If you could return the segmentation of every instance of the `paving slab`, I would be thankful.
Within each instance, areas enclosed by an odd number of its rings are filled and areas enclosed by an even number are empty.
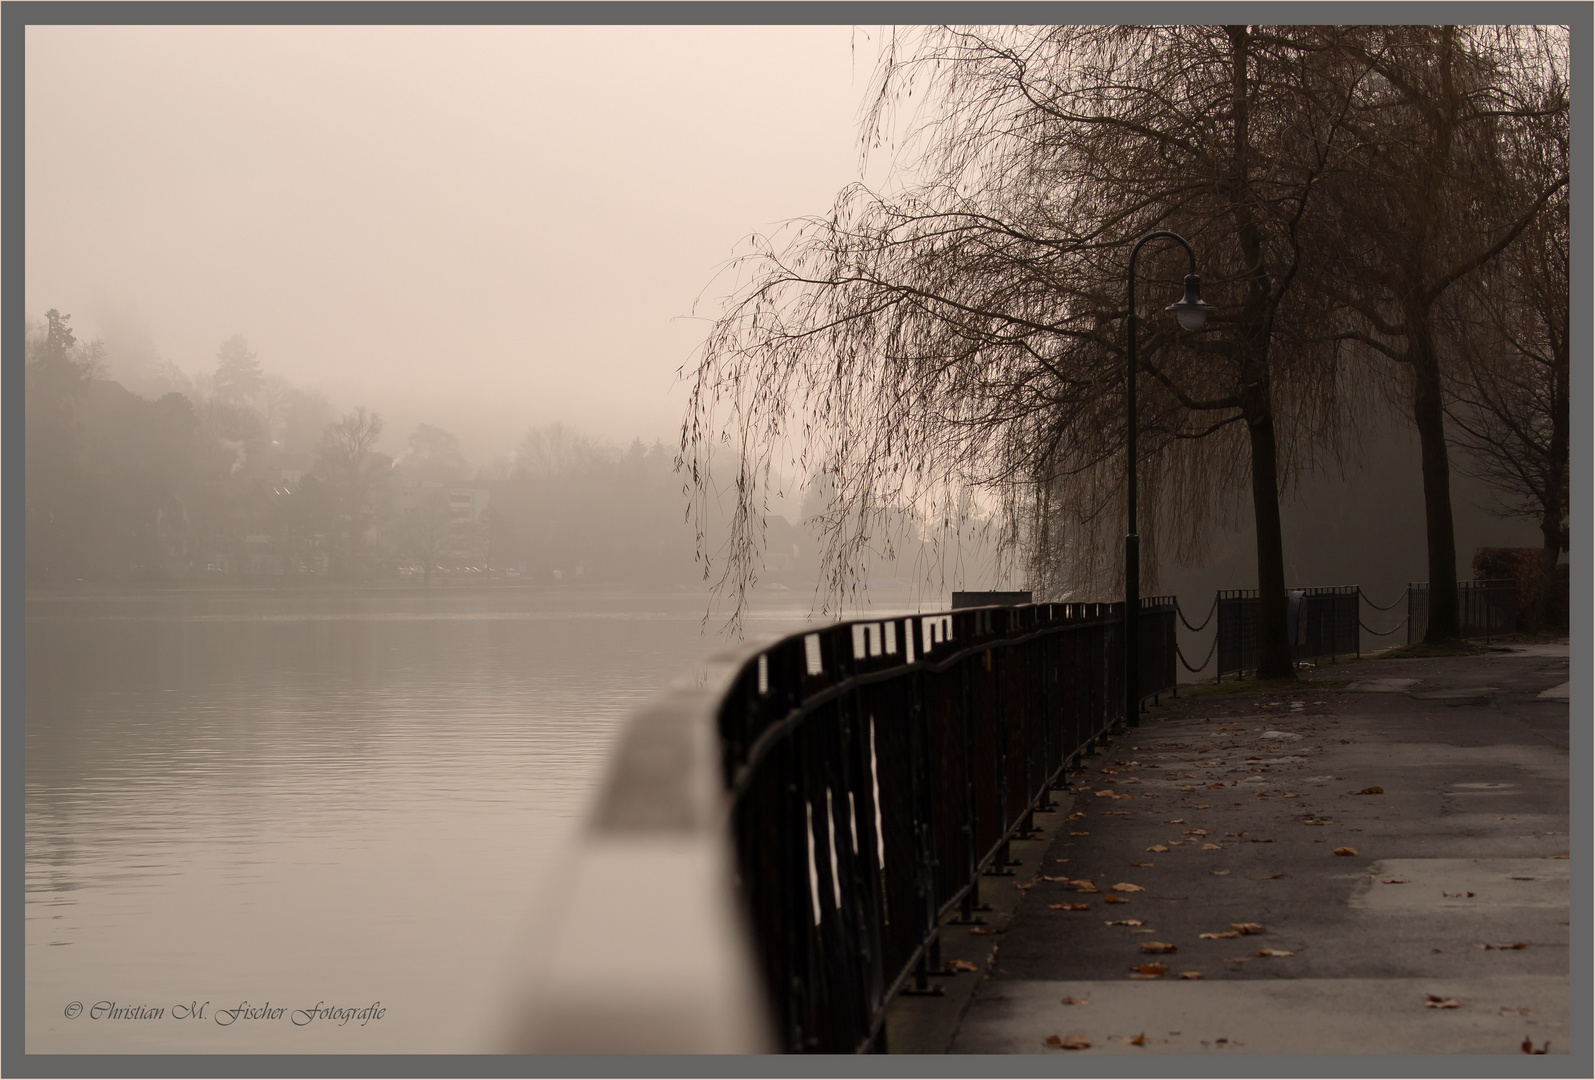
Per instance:
[[[988,934],[946,925],[943,949],[977,965],[950,1002],[899,1001],[889,1022],[892,1052],[1015,1053],[1521,1053],[1524,1040],[1553,1054],[1569,1052],[1569,717],[1566,703],[1539,695],[1567,679],[1567,650],[1541,647],[1454,658],[1377,660],[1317,669],[1292,688],[1170,699],[1070,777],[1068,824],[1028,858]],[[1070,1033],[1090,1039],[1089,1050],[1057,1047]],[[913,1020],[940,1008],[934,1024]]]

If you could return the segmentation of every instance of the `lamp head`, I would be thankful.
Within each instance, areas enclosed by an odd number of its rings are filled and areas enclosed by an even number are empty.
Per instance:
[[[1185,297],[1180,301],[1168,306],[1165,310],[1174,314],[1180,326],[1188,331],[1198,331],[1205,325],[1208,315],[1217,309],[1200,300],[1200,282],[1199,275],[1191,274],[1185,277]]]

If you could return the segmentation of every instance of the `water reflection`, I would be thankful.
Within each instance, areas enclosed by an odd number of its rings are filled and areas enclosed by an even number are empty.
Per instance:
[[[633,707],[721,644],[700,633],[701,596],[437,590],[427,593],[175,593],[113,597],[28,598],[26,623],[27,1043],[28,1052],[454,1052],[482,1050],[508,948],[524,933],[528,901],[557,871],[549,856],[585,811],[620,722]],[[267,1020],[214,1024],[215,1010],[271,1001],[273,1008],[382,1003],[384,1018],[361,1026]],[[70,1002],[133,1004],[213,1003],[205,1019],[145,1021],[67,1017]],[[749,632],[781,633],[804,624],[807,596],[762,605]]]

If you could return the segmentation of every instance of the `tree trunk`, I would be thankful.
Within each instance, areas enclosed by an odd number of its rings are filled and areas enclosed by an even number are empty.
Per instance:
[[[1433,643],[1461,637],[1458,617],[1456,551],[1449,481],[1449,463],[1444,428],[1442,391],[1432,329],[1421,315],[1408,314],[1408,324],[1412,329],[1410,358],[1415,380],[1413,415],[1420,442],[1425,509],[1429,582],[1429,616],[1424,642]]]
[[[1250,436],[1252,489],[1259,593],[1258,652],[1258,678],[1293,679],[1295,672],[1288,634],[1275,430],[1273,425],[1269,367],[1271,282],[1265,271],[1264,236],[1253,207],[1254,194],[1248,182],[1249,156],[1249,32],[1244,25],[1225,27],[1231,43],[1232,77],[1233,155],[1227,185],[1233,204],[1236,235],[1247,269],[1243,309],[1235,332],[1242,362],[1241,408]]]

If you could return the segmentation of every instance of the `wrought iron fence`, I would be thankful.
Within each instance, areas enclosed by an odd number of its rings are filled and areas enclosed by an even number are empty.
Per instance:
[[[886,1004],[904,986],[923,988],[940,969],[938,920],[956,907],[962,920],[979,921],[981,876],[1009,872],[1008,842],[1027,828],[1063,768],[1103,738],[1122,710],[1122,604],[1039,604],[846,623],[781,640],[746,663],[719,706],[719,726],[737,866],[780,1046],[788,1052],[849,1052],[881,1047]],[[1175,686],[1173,608],[1170,597],[1143,601],[1141,616],[1142,694],[1149,696]]]
[[[1360,649],[1359,628],[1360,588],[1356,586],[1291,589],[1287,595],[1287,623],[1292,659],[1299,660],[1357,654]],[[1257,668],[1258,661],[1257,643],[1259,611],[1258,590],[1220,590],[1215,601],[1218,620],[1216,633],[1217,677]]]
[[[1515,633],[1517,612],[1517,583],[1510,578],[1459,582],[1457,603],[1460,635],[1465,638],[1500,636]],[[1427,632],[1430,604],[1430,591],[1428,583],[1409,583],[1408,590],[1407,642],[1411,643],[1423,640]]]

